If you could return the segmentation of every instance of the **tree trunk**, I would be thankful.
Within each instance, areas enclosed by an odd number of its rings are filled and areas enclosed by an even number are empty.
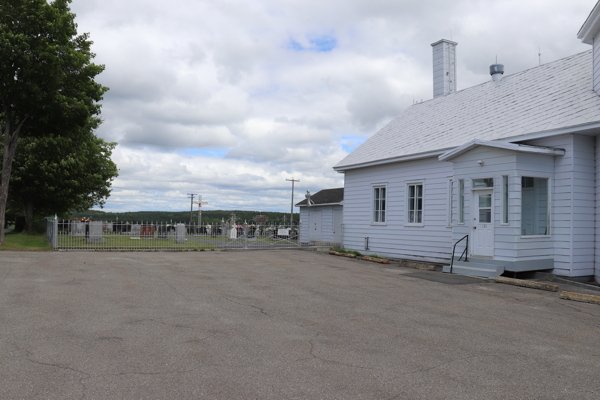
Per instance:
[[[5,106],[4,109],[5,126],[3,142],[4,142],[4,148],[2,168],[2,173],[0,183],[0,244],[4,243],[4,236],[5,214],[8,195],[9,182],[12,168],[12,164],[16,151],[17,140],[22,126],[27,118],[26,116],[13,131],[13,125],[12,114],[10,106]]]
[[[34,209],[34,205],[33,201],[30,197],[26,202],[24,206],[25,219],[26,225],[26,230],[27,234],[32,234],[33,232],[33,225]]]

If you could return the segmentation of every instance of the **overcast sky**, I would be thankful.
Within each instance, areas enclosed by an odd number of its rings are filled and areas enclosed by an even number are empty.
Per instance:
[[[343,186],[343,175],[331,170],[335,164],[415,101],[432,99],[432,49],[430,44],[442,38],[457,41],[458,90],[489,80],[489,65],[498,60],[509,74],[538,66],[540,48],[542,64],[590,49],[575,38],[596,0],[454,0],[271,0],[73,0],[71,7],[76,14],[80,33],[89,31],[97,62],[107,68],[96,80],[110,89],[102,103],[103,124],[96,135],[119,144],[112,155],[121,175],[114,181],[112,194],[105,207],[106,211],[189,210],[188,193],[201,193],[208,209],[227,209],[290,211],[291,185],[285,178],[301,179],[295,186],[295,204],[303,199],[305,192]]]

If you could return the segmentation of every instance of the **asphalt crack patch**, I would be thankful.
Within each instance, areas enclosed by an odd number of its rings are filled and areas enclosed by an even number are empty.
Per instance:
[[[237,304],[242,306],[249,307],[255,309],[259,311],[263,314],[269,317],[269,318],[273,318],[271,315],[264,311],[264,309],[260,307],[249,304],[246,304],[234,301],[227,297],[223,297],[227,300],[235,304]]]

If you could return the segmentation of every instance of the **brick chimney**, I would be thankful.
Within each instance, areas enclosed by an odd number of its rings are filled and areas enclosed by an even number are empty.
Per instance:
[[[443,39],[431,44],[433,48],[433,92],[434,98],[452,93],[456,91],[456,47],[458,43]]]

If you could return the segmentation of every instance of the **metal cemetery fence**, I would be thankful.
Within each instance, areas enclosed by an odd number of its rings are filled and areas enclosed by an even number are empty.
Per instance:
[[[336,246],[340,244],[305,240],[299,236],[300,225],[289,226],[264,224],[255,225],[249,224],[237,225],[226,223],[219,225],[200,225],[179,223],[121,222],[89,221],[85,222],[73,220],[59,221],[57,218],[45,221],[48,242],[54,249],[69,250],[190,250],[234,249],[265,249],[319,246]]]

